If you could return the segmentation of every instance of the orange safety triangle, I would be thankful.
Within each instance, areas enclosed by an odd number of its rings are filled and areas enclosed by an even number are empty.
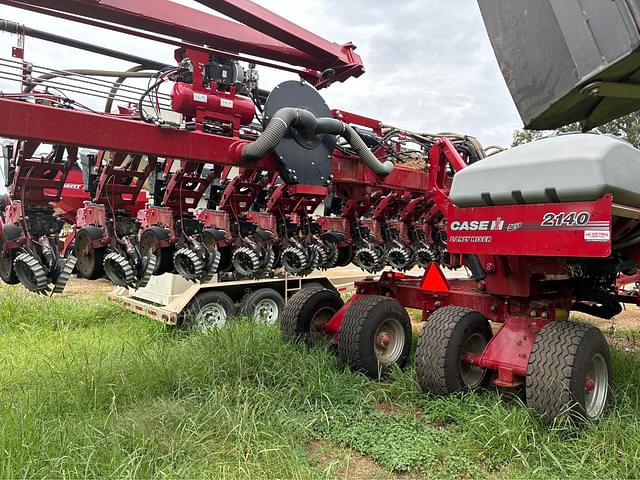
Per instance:
[[[436,263],[430,263],[425,273],[421,282],[420,287],[422,290],[434,292],[449,292],[450,287],[443,272]]]

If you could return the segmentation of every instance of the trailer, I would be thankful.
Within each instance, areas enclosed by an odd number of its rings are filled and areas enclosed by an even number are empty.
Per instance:
[[[109,294],[108,298],[133,312],[168,325],[190,328],[207,329],[221,327],[231,318],[238,316],[246,317],[265,323],[272,324],[277,321],[288,299],[300,290],[312,287],[326,289],[339,294],[346,293],[354,289],[354,283],[368,277],[360,271],[352,269],[338,269],[330,272],[317,272],[307,277],[291,276],[285,272],[272,278],[263,279],[219,281],[204,283],[189,282],[179,275],[169,273],[159,276],[154,276],[146,287],[138,289],[119,287]]]

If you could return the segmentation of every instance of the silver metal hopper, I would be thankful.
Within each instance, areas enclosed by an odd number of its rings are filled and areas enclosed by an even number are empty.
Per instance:
[[[579,120],[587,130],[640,108],[640,0],[478,0],[486,28],[503,75],[526,128],[535,129],[553,129]]]

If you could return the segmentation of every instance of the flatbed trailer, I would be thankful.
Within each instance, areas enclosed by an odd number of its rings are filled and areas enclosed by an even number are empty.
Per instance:
[[[313,287],[329,288],[339,293],[345,293],[355,288],[353,283],[368,277],[365,273],[351,269],[338,269],[335,271],[319,273],[306,277],[282,275],[271,278],[200,283],[188,282],[177,275],[170,274],[154,277],[145,288],[137,289],[119,287],[108,295],[109,299],[118,303],[133,312],[169,325],[196,326],[202,328],[207,328],[224,325],[227,319],[236,316],[246,316],[268,323],[275,323],[287,300],[294,294],[304,288]]]

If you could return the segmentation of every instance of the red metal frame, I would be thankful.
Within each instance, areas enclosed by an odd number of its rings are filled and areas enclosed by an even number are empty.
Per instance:
[[[240,52],[268,59],[304,67],[321,72],[331,67],[336,74],[329,81],[343,81],[352,76],[357,77],[364,72],[361,58],[355,53],[353,44],[336,45],[249,1],[199,0],[199,2],[245,24],[234,22],[166,0],[4,0],[0,2],[25,9],[32,9],[55,16],[76,15],[75,20],[90,23],[92,18],[181,39],[201,45],[211,45],[218,49],[234,53]],[[320,87],[329,83],[316,73],[308,72],[307,80],[313,80]]]

